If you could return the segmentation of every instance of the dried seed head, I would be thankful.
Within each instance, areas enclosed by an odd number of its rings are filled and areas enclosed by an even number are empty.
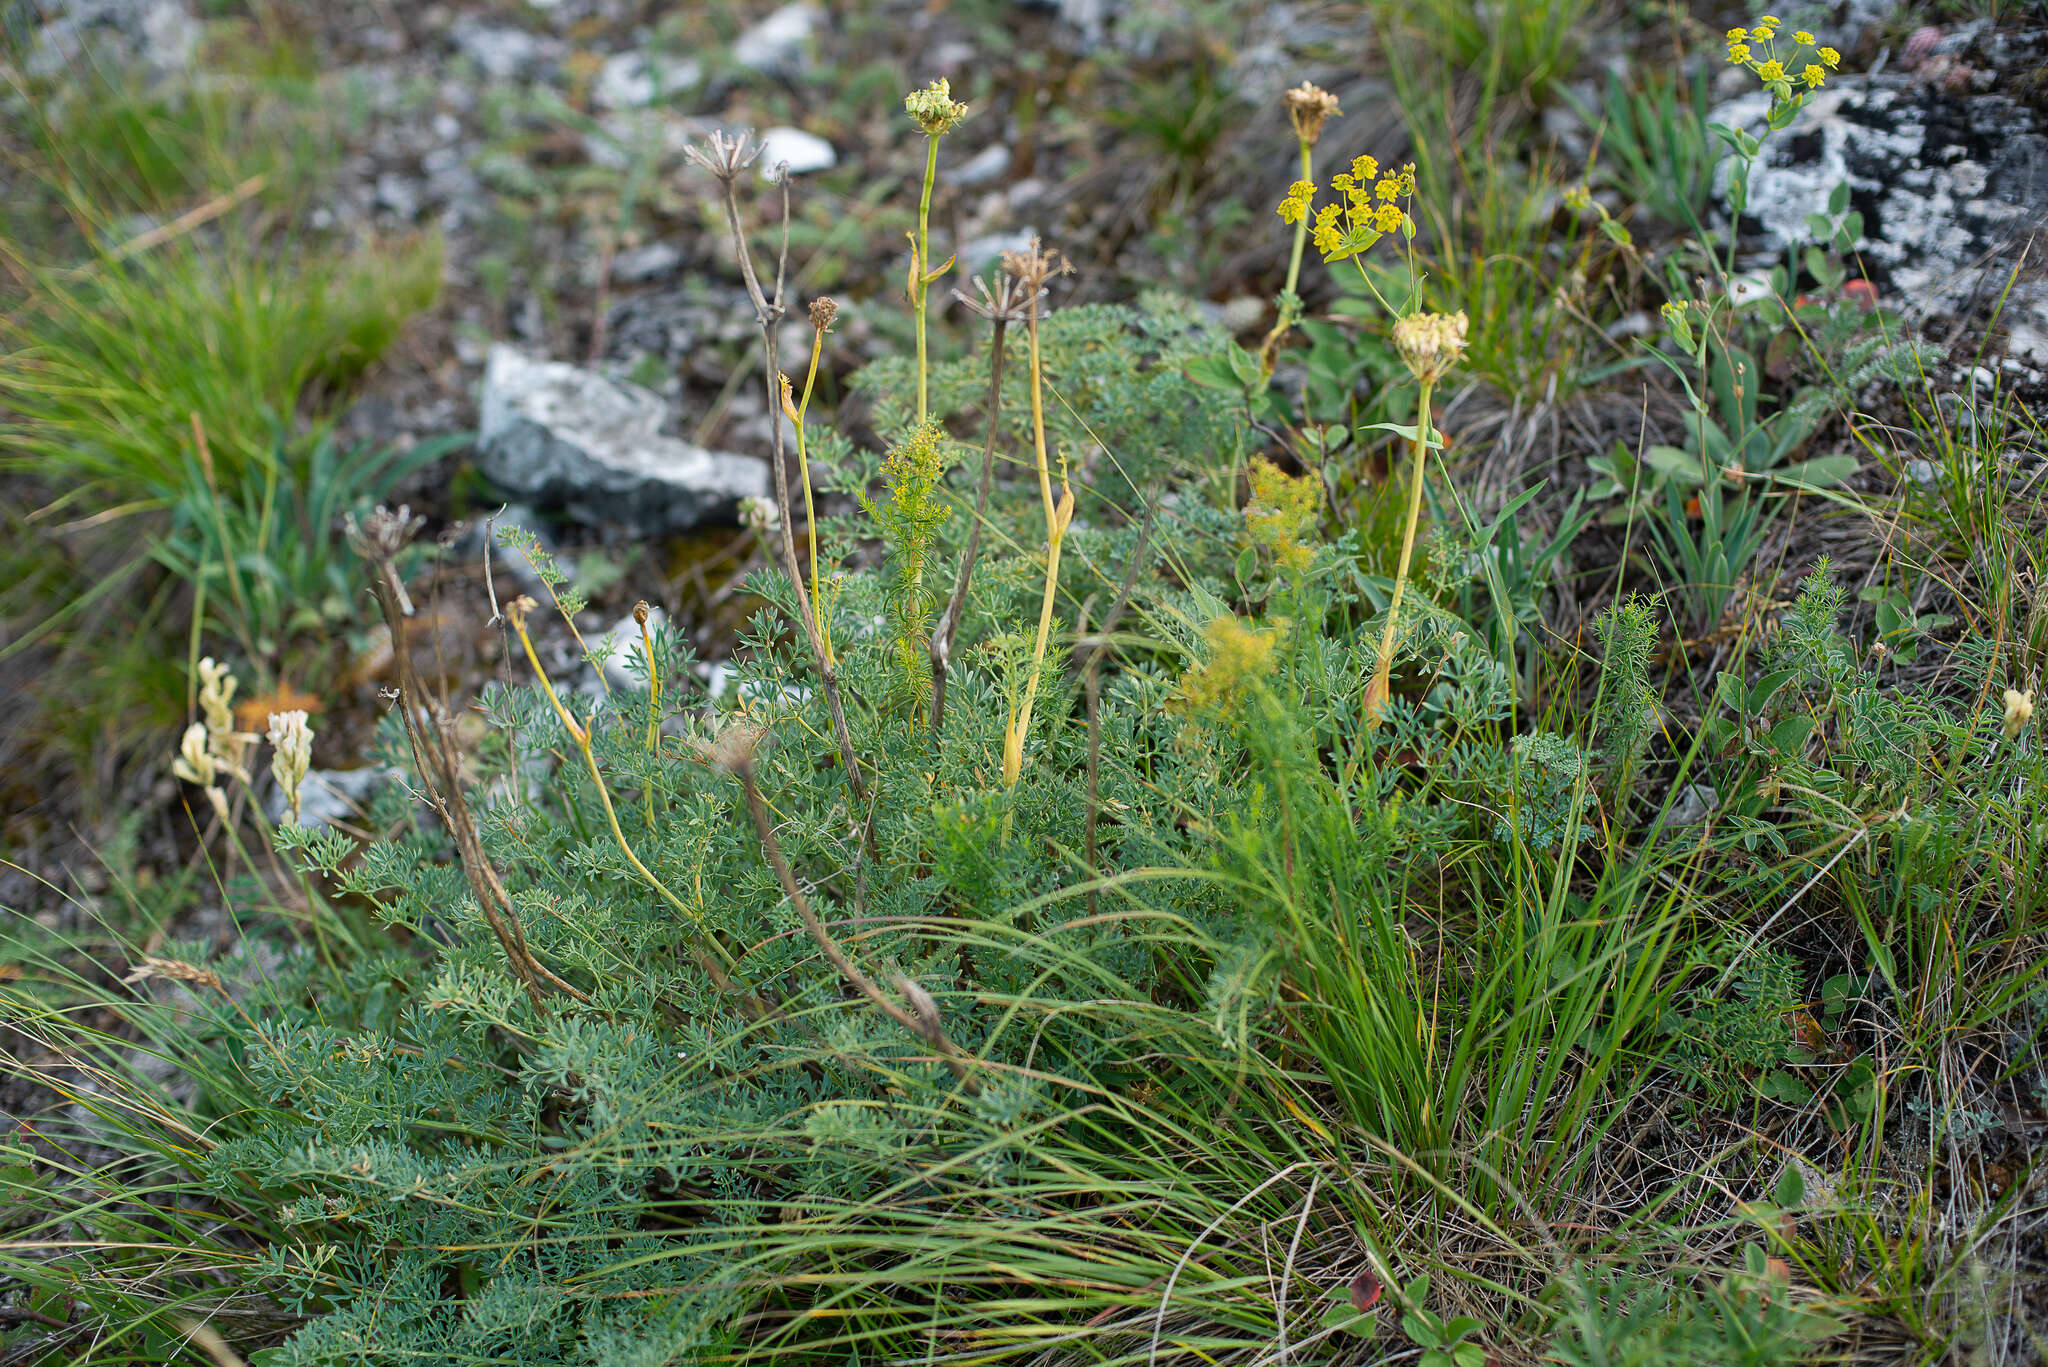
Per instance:
[[[734,718],[728,721],[713,740],[698,745],[699,754],[707,763],[731,772],[739,772],[743,767],[750,766],[760,742],[766,733],[766,728],[754,722]]]
[[[648,625],[651,613],[650,606],[644,599],[636,602],[632,610],[632,615],[636,624],[644,628]]]
[[[810,320],[815,330],[820,333],[828,332],[836,317],[839,307],[835,300],[822,296],[813,300],[809,307]]]
[[[953,297],[979,316],[992,322],[1018,323],[1026,321],[1043,291],[1035,294],[1023,288],[1018,281],[1007,275],[998,276],[993,290],[985,278],[974,276],[972,282],[980,297],[976,299],[959,290],[953,290]]]
[[[766,144],[752,146],[749,134],[742,132],[738,138],[730,138],[721,130],[714,130],[706,139],[704,145],[690,144],[685,149],[686,158],[729,185],[759,157]]]
[[[1305,80],[1300,86],[1285,92],[1283,101],[1298,137],[1309,146],[1317,145],[1326,120],[1342,115],[1337,96]]]
[[[165,978],[224,991],[221,980],[216,973],[183,961],[145,956],[140,964],[123,977],[123,982],[134,983],[153,978]]]
[[[299,824],[301,816],[301,786],[309,770],[312,736],[307,713],[302,709],[270,714],[267,738],[273,748],[271,771],[286,799],[294,826]]]
[[[913,979],[899,973],[895,978],[895,985],[909,1002],[914,1016],[928,1038],[937,1038],[943,1034],[943,1016],[939,1005],[929,992]]]
[[[940,77],[922,90],[912,91],[905,98],[905,107],[914,123],[929,137],[938,137],[950,131],[969,115],[968,105],[951,100],[949,80]]]
[[[1050,277],[1072,273],[1072,266],[1060,252],[1044,249],[1041,238],[1034,237],[1028,250],[1021,252],[1003,252],[1000,257],[1004,271],[1015,278],[1026,293],[1034,298],[1042,291]]]
[[[405,548],[424,524],[424,516],[413,515],[408,505],[401,505],[395,510],[379,504],[374,510],[359,522],[353,513],[346,516],[345,527],[350,546],[359,554],[372,561],[389,561]]]
[[[1453,314],[1415,313],[1401,319],[1393,326],[1393,340],[1404,362],[1418,380],[1432,382],[1440,378],[1456,365],[1465,352],[1468,327],[1468,317],[1462,310]]]

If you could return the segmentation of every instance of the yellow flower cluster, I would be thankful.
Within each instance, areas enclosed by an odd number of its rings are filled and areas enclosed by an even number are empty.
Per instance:
[[[1840,65],[1840,53],[1832,47],[1816,47],[1815,35],[1803,30],[1794,32],[1790,39],[1791,49],[1781,55],[1776,48],[1781,21],[1775,16],[1764,15],[1751,28],[1737,27],[1729,29],[1726,34],[1728,61],[1733,64],[1750,68],[1766,86],[1775,86],[1780,100],[1791,98],[1794,80],[1808,89],[1822,86],[1828,71]],[[1786,63],[1796,55],[1802,60],[1799,66],[1788,68]]]
[[[1367,154],[1353,160],[1350,170],[1333,175],[1330,188],[1339,201],[1317,208],[1312,204],[1319,188],[1310,180],[1295,181],[1275,212],[1289,224],[1304,222],[1313,210],[1312,235],[1316,248],[1326,262],[1340,261],[1363,252],[1382,236],[1397,231],[1413,234],[1413,222],[1398,202],[1415,194],[1414,165],[1410,164],[1382,174],[1378,161]]]

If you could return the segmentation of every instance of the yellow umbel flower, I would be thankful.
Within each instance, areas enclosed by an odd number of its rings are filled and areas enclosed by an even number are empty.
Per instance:
[[[1840,53],[1832,47],[1822,47],[1818,49],[1818,54],[1822,62],[1829,68],[1833,68],[1839,65],[1840,59]]]
[[[1355,158],[1351,166],[1351,176],[1357,181],[1370,181],[1377,177],[1379,169],[1378,163],[1374,157],[1363,154]]]
[[[1810,47],[1814,45],[1816,41],[1814,35],[1807,31],[1801,30],[1794,33],[1793,40],[1797,45]]]
[[[1821,66],[1810,64],[1802,69],[1800,73],[1801,78],[1809,88],[1816,88],[1822,85],[1825,79],[1825,74]]]
[[[1283,221],[1291,224],[1301,222],[1306,218],[1316,192],[1316,186],[1309,180],[1298,180],[1292,184],[1286,196],[1276,210]]]
[[[1747,64],[1751,55],[1751,48],[1745,43],[1735,43],[1730,45],[1728,52],[1728,59],[1730,63],[1740,65]]]
[[[1767,83],[1783,79],[1785,73],[1782,64],[1776,60],[1770,60],[1761,63],[1756,69],[1759,77]]]

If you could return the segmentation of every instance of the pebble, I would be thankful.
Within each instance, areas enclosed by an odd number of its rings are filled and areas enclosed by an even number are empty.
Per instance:
[[[805,0],[796,0],[777,10],[742,33],[735,41],[731,50],[732,59],[739,65],[764,74],[799,75],[809,64],[809,49],[817,29],[824,17],[823,10]]]
[[[800,175],[829,169],[837,163],[837,152],[827,140],[797,128],[784,126],[768,129],[761,135],[762,153],[757,163],[758,174],[765,180],[772,179],[778,164],[786,164],[790,175]]]

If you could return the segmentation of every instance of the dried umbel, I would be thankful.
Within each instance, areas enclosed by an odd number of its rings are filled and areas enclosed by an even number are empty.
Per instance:
[[[835,300],[829,297],[822,296],[813,300],[809,307],[809,317],[815,331],[821,334],[829,331],[839,310],[839,306]]]
[[[905,97],[905,107],[913,122],[929,137],[937,138],[950,131],[969,116],[969,106],[951,99],[949,80],[940,77],[923,89],[912,92]]]
[[[1418,380],[1432,383],[1447,374],[1465,354],[1469,324],[1467,316],[1462,310],[1452,314],[1416,313],[1400,319],[1393,328],[1392,338],[1403,361]]]
[[[1309,147],[1316,146],[1327,119],[1342,115],[1337,96],[1305,80],[1301,85],[1285,92],[1283,101],[1298,138]]]
[[[703,147],[692,144],[685,148],[685,155],[688,160],[706,170],[723,182],[730,184],[760,156],[765,144],[754,144],[748,134],[742,133],[736,138],[729,137],[721,130],[713,130],[708,136]]]
[[[307,713],[302,709],[270,714],[266,737],[273,748],[271,770],[284,796],[290,811],[292,825],[301,824],[301,787],[309,771],[312,736]]]
[[[1022,252],[1004,251],[1001,255],[1001,263],[1005,272],[1014,278],[1025,293],[1035,298],[1053,277],[1072,273],[1071,263],[1058,251],[1044,248],[1040,238],[1034,237],[1029,248]]]

